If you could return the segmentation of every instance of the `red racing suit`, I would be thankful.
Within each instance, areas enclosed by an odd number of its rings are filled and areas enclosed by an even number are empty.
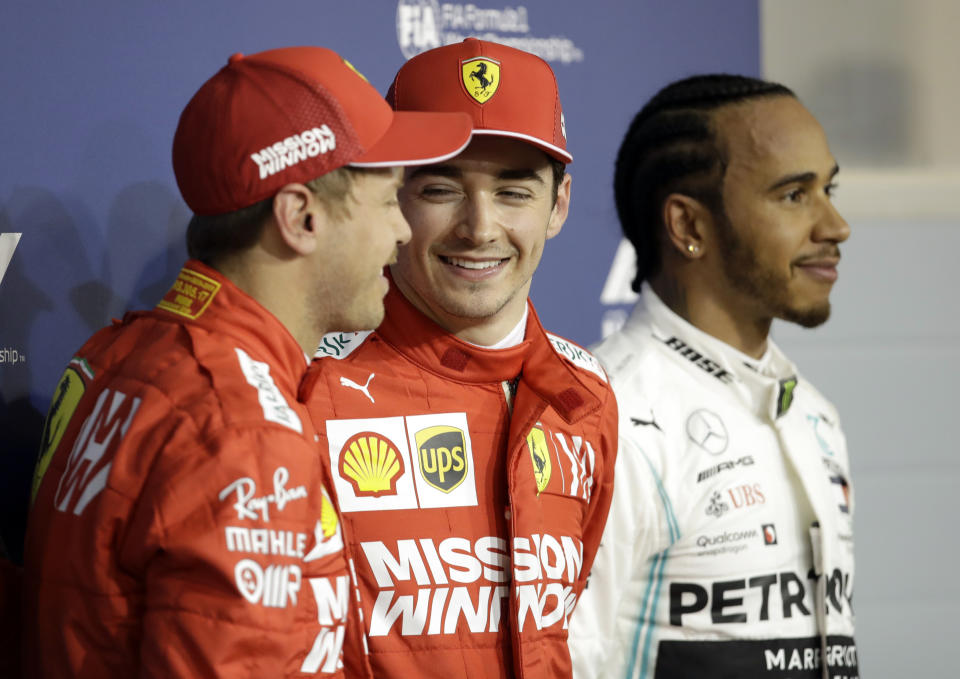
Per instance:
[[[314,426],[295,394],[308,363],[302,350],[280,321],[219,273],[191,260],[155,310],[131,313],[95,334],[71,361],[58,386],[48,415],[36,477],[25,551],[24,666],[28,677],[230,677],[343,676],[341,656],[350,590],[340,522],[330,498],[325,467],[320,463]]]
[[[523,343],[495,351],[464,343],[429,320],[392,288],[386,299],[386,319],[375,332],[326,335],[300,392],[326,445],[360,600],[370,664],[376,677],[557,678],[571,676],[566,623],[586,580],[608,512],[617,444],[617,405],[597,360],[574,344],[545,333],[531,305]]]

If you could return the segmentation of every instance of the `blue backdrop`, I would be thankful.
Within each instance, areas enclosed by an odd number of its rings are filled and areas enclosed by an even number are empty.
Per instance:
[[[167,288],[186,255],[182,237],[189,214],[176,189],[170,162],[170,144],[180,111],[196,89],[236,51],[248,53],[285,45],[320,44],[342,53],[383,92],[403,60],[426,48],[475,35],[535,51],[552,63],[558,77],[572,162],[573,194],[570,216],[561,235],[549,243],[531,293],[546,327],[585,345],[599,339],[604,315],[610,323],[624,310],[622,295],[607,296],[613,307],[599,301],[620,239],[610,187],[614,154],[631,116],[657,88],[678,77],[711,70],[759,74],[758,0],[642,0],[586,3],[575,0],[529,0],[521,5],[442,3],[435,0],[353,0],[336,4],[319,0],[242,0],[106,2],[6,2],[0,12],[0,82],[3,161],[0,165],[0,234],[22,233],[0,286],[0,534],[14,560],[20,559],[30,477],[50,394],[72,353],[91,333],[128,309],[152,306]],[[5,262],[4,249],[15,239],[0,235],[0,272]],[[618,270],[619,289],[629,281],[629,270]]]

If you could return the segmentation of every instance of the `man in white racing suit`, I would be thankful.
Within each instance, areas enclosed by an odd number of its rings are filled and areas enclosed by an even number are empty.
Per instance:
[[[717,74],[690,78],[666,86],[637,114],[620,148],[614,189],[621,226],[638,253],[635,287],[642,297],[625,326],[596,347],[619,399],[621,442],[612,508],[587,588],[571,620],[570,643],[576,677],[792,679],[859,676],[854,637],[852,496],[846,445],[836,411],[768,337],[773,317],[813,327],[827,321],[841,243],[850,229],[830,201],[838,168],[821,127],[787,87],[750,78]]]

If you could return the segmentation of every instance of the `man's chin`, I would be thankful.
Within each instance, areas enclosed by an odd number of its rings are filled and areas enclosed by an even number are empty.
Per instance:
[[[831,306],[829,301],[804,309],[790,308],[786,309],[778,316],[783,320],[789,322],[794,323],[806,328],[814,328],[823,324],[829,319],[831,311]]]

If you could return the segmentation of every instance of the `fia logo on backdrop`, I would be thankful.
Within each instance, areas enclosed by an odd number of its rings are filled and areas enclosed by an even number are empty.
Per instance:
[[[537,55],[551,63],[571,63],[584,61],[584,52],[569,38],[563,35],[537,36],[531,28],[531,17],[528,8],[523,5],[500,7],[483,7],[470,3],[440,3],[436,0],[397,0],[396,22],[398,45],[405,58],[409,59],[425,51],[444,45],[458,43],[470,36],[511,46]]]

